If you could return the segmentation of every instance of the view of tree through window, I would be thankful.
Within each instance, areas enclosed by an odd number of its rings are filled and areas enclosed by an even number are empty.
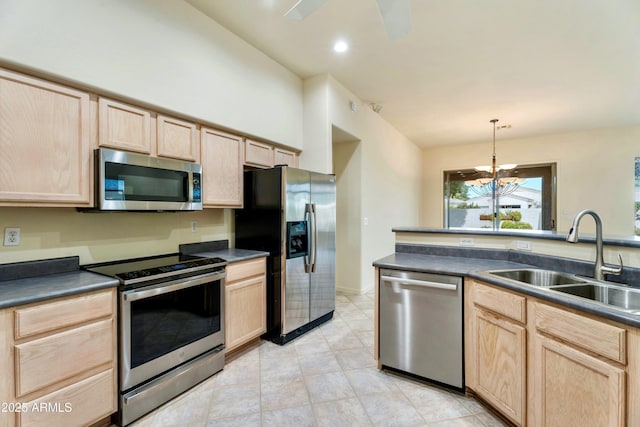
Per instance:
[[[555,230],[555,164],[544,165],[520,165],[512,171],[504,171],[497,181],[492,181],[480,172],[473,170],[444,171],[445,228],[474,228],[536,230]]]

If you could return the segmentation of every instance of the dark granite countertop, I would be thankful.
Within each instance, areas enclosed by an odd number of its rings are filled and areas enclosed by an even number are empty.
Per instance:
[[[372,265],[382,268],[401,269],[407,269],[413,271],[462,276],[466,276],[475,271],[482,270],[505,269],[527,267],[531,267],[530,265],[503,260],[487,259],[452,256],[447,256],[407,253],[397,252],[376,261]]]
[[[6,264],[0,264],[0,309],[38,302],[56,298],[118,286],[118,280],[80,269],[79,262],[79,257],[65,257],[46,260],[31,261]],[[189,250],[183,252],[208,257],[219,257],[230,263],[268,256],[268,252],[232,248],[228,248],[226,240],[213,244],[197,245],[187,245]]]
[[[398,233],[440,234],[463,235],[494,236],[505,236],[525,239],[527,238],[560,241],[566,241],[567,232],[563,232],[543,230],[514,230],[508,229],[494,230],[488,229],[442,228],[416,227],[393,227],[392,231]],[[640,236],[625,236],[605,235],[602,242],[607,245],[636,248],[640,248]],[[596,243],[595,235],[581,234],[578,239],[582,243]]]
[[[377,267],[462,276],[470,277],[527,295],[583,311],[635,327],[640,327],[640,315],[625,312],[606,305],[543,288],[525,284],[486,273],[486,270],[491,270],[521,268],[545,268],[530,264],[526,264],[500,259],[476,258],[465,256],[448,256],[414,253],[397,252],[375,261],[373,265]]]
[[[118,281],[111,278],[79,269],[79,257],[66,257],[51,260],[33,261],[0,265],[0,309],[38,302],[61,297],[118,286]]]
[[[223,259],[229,263],[232,263],[262,257],[268,256],[270,253],[261,251],[232,248],[225,249],[220,249],[211,251],[201,252],[194,253],[193,255],[208,257],[218,257]]]
[[[228,240],[218,240],[220,241],[215,241],[192,243],[179,245],[179,251],[182,253],[207,257],[219,257],[230,263],[242,261],[270,255],[268,254],[270,253],[262,251],[233,248],[228,247],[229,243]]]

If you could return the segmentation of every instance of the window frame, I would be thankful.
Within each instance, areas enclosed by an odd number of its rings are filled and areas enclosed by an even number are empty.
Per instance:
[[[539,230],[552,231],[556,231],[557,223],[557,163],[528,164],[519,165],[508,175],[523,178],[542,177],[541,200],[541,220],[542,228]],[[449,225],[450,221],[449,214],[451,194],[450,193],[451,182],[457,182],[471,180],[487,176],[486,173],[477,171],[474,169],[443,170],[443,227],[446,229],[454,228]],[[496,214],[496,199],[491,198],[491,214],[494,218],[492,230],[500,230],[500,223],[499,216]],[[460,179],[450,179],[453,177],[460,177]],[[499,205],[497,210],[500,211]],[[499,196],[497,202],[499,203]]]

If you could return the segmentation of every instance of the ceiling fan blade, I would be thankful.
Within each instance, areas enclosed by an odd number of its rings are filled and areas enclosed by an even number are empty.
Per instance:
[[[292,20],[302,20],[312,13],[325,3],[328,0],[299,0],[284,16]]]
[[[410,21],[410,0],[376,0],[385,28],[390,39],[394,40],[403,37],[409,33],[411,24]]]

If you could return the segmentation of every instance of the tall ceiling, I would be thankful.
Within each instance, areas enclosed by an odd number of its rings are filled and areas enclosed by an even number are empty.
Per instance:
[[[411,0],[411,29],[409,35],[396,40],[387,37],[375,0],[330,0],[301,22],[287,19],[283,16],[297,0],[185,0],[196,8],[302,78],[328,73],[362,100],[361,108],[369,108],[370,103],[382,105],[381,116],[415,143],[424,146],[469,143],[490,140],[492,132],[489,119],[500,118],[498,125],[512,125],[497,135],[504,139],[515,139],[556,133],[640,124],[640,0]],[[340,37],[348,42],[350,50],[339,55],[332,50],[333,43]]]

